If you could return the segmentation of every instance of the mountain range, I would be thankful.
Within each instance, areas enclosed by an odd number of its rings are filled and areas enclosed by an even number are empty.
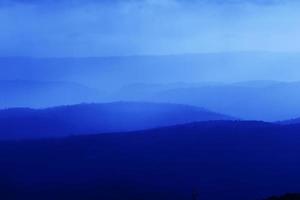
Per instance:
[[[99,103],[119,101],[131,101],[184,104],[200,107],[210,110],[217,113],[221,113],[248,120],[279,121],[297,118],[300,116],[300,95],[298,91],[300,90],[300,82],[260,81],[252,81],[231,83],[209,82],[190,83],[178,82],[163,84],[138,83],[126,85],[118,89],[109,88],[102,90],[98,88],[93,88],[76,83],[59,81],[59,82],[46,81],[14,80],[10,81],[0,81],[0,102],[1,108],[22,107],[41,108],[84,103]]]
[[[85,103],[99,103],[115,101],[136,101],[159,102],[187,104],[205,108],[215,112],[230,115],[249,120],[279,121],[300,117],[300,111],[299,103],[300,99],[299,91],[300,87],[299,82],[286,82],[300,79],[298,71],[300,63],[299,55],[295,53],[265,52],[230,52],[226,53],[203,53],[198,54],[133,56],[97,57],[61,57],[49,58],[25,57],[0,57],[0,64],[0,102],[1,108],[16,107],[31,107],[36,108]],[[279,81],[263,81],[265,80],[281,80]],[[247,81],[249,80],[264,80],[262,81]]]
[[[54,58],[14,57],[0,57],[0,80],[8,79],[13,80],[21,79],[26,80],[42,80],[78,82],[93,88],[104,90],[108,87],[113,88],[138,82],[150,83],[154,83],[187,82],[212,81],[225,82],[253,80],[299,80],[300,78],[298,71],[300,62],[299,54],[295,53],[253,52],[233,52],[221,53],[203,53],[197,54],[133,56],[97,57],[58,57]]]
[[[106,95],[106,93],[100,90],[94,89],[77,83],[60,81],[48,81],[26,80],[0,80],[0,108],[21,107],[32,107],[36,108],[53,106],[74,104],[83,103],[89,103],[103,101]]]
[[[136,84],[127,86],[116,92],[114,98],[120,98],[118,99],[141,101],[150,100],[156,102],[164,102],[184,104],[198,106],[217,112],[239,117],[240,118],[250,120],[277,121],[290,119],[300,117],[300,93],[298,92],[300,89],[300,82],[257,81],[247,81],[249,82],[227,83],[222,83],[176,84],[168,84],[164,85],[154,84]]]
[[[15,108],[0,110],[0,139],[16,139],[58,137],[80,134],[87,134],[103,132],[108,132],[127,131],[154,128],[164,126],[180,124],[197,121],[224,120],[234,120],[235,118],[209,111],[198,107],[175,104],[126,102],[117,102],[113,103],[91,104],[84,104],[56,107],[43,109]]]

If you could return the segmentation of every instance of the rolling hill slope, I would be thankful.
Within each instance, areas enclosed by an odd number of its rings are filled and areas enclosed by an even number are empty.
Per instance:
[[[0,159],[1,169],[0,174],[2,185],[6,193],[0,193],[13,199],[24,198],[36,200],[37,199],[72,199],[77,200],[81,199],[134,200],[142,199],[147,200],[158,200],[173,199],[180,200],[191,199],[192,191],[197,190],[202,199],[219,200],[254,200],[290,192],[299,192],[300,184],[300,154],[300,127],[292,127],[260,122],[249,122],[243,121],[237,122],[219,121],[217,122],[202,122],[150,130],[126,133],[105,134],[73,137],[62,139],[55,139],[13,142],[0,142]]]
[[[64,106],[45,109],[35,109],[19,108],[3,110],[0,111],[0,139],[40,138],[47,137],[57,137],[66,136],[74,134],[86,134],[100,132],[109,132],[124,131],[153,128],[170,125],[180,124],[197,121],[218,120],[229,120],[234,118],[212,112],[196,107],[183,105],[173,104],[145,103],[131,102],[117,102],[115,103],[91,104],[82,104],[70,106]]]
[[[122,90],[114,96],[124,100],[134,100],[139,101],[144,100],[149,100],[159,102],[165,102],[185,104],[203,107],[216,112],[223,113],[249,120],[277,121],[294,118],[300,116],[300,93],[298,92],[300,89],[300,83],[298,82],[256,81],[250,81],[246,82],[240,82],[231,84],[213,83],[207,83],[196,85],[179,84],[175,85],[150,85],[145,84],[133,85]]]

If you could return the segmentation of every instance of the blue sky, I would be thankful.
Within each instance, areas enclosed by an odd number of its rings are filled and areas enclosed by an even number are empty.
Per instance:
[[[300,32],[300,16],[299,12],[300,4],[292,0],[229,0],[225,1],[217,0],[192,0],[188,1],[180,0],[104,0],[100,1],[90,0],[59,1],[55,0],[8,0],[0,2],[0,56],[35,56],[42,57],[61,56],[98,56],[152,54],[174,54],[212,52],[255,51],[300,52],[300,40],[298,36]]]

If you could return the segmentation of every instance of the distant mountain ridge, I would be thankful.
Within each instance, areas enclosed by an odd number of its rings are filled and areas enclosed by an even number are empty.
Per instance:
[[[294,119],[300,116],[300,82],[262,81],[251,81],[231,83],[209,82],[190,83],[178,82],[163,84],[139,83],[125,85],[119,89],[114,89],[105,84],[106,90],[95,89],[76,83],[60,81],[46,81],[12,80],[10,81],[0,81],[0,108],[19,107],[28,107],[39,108],[86,103],[99,103],[121,101],[149,102],[182,104],[201,107],[217,113],[222,113],[248,120],[260,120],[272,122]]]
[[[49,81],[27,80],[0,80],[0,108],[19,107],[48,107],[52,106],[73,104],[84,103],[91,103],[104,100],[106,93],[102,91],[85,86],[77,83],[60,81]]]
[[[202,109],[197,107],[177,104],[147,103],[129,102],[116,102],[114,103],[92,104],[83,104],[67,106],[63,106],[44,109],[34,109],[20,108],[0,110],[0,139],[36,138],[53,137],[59,137],[80,134],[87,134],[99,132],[109,132],[126,131],[144,129],[180,124],[197,121],[222,120],[233,120],[234,118]]]
[[[300,118],[295,118],[293,119],[281,121],[277,122],[280,124],[289,125],[297,124],[300,124]]]
[[[186,84],[181,84],[181,86],[167,85],[144,85],[142,84],[125,87],[114,95],[117,99],[118,95],[120,99],[129,100],[142,101],[148,99],[157,102],[164,102],[177,103],[198,106],[217,112],[227,114],[249,120],[276,121],[297,118],[300,114],[300,82],[258,81],[247,81],[249,82],[227,83],[201,84],[188,85]]]
[[[0,57],[0,69],[3,73],[0,75],[0,79],[16,79],[51,80],[56,81],[61,80],[81,83],[92,87],[110,85],[109,87],[120,86],[137,82],[158,83],[164,83],[180,81],[186,82],[187,81],[196,82],[200,80],[205,81],[224,81],[263,80],[267,78],[271,80],[299,80],[300,76],[298,72],[298,68],[300,61],[298,53],[251,52],[223,52],[218,53],[206,53],[192,54],[170,55],[154,55],[102,57],[88,57],[76,58],[72,57],[58,58],[41,58],[19,57]],[[259,69],[259,74],[256,70]]]

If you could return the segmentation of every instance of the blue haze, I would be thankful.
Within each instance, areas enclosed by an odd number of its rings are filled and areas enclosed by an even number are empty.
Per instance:
[[[299,192],[300,184],[300,40],[300,2],[296,0],[0,0],[0,199],[9,199],[3,196],[9,195],[16,200],[21,198],[33,200],[75,199],[132,199],[158,200],[163,199],[191,199],[192,187],[200,191],[200,199],[222,200],[244,200],[261,199],[270,195],[289,192]]]
[[[1,91],[0,107],[24,106],[29,107],[44,107],[68,104],[118,101],[123,100],[159,101],[191,104],[197,100],[187,100],[173,92],[160,95],[166,88],[187,94],[182,89],[191,84],[189,91],[203,91],[194,87],[217,83],[225,85],[232,92],[231,83],[258,80],[269,80],[277,82],[287,82],[275,90],[270,89],[261,102],[254,102],[252,94],[263,93],[243,86],[227,101],[236,102],[231,98],[242,99],[239,108],[233,108],[224,103],[219,105],[222,109],[204,103],[196,106],[208,107],[213,111],[248,119],[281,120],[300,116],[297,91],[300,78],[300,60],[299,56],[300,44],[298,37],[300,33],[299,2],[291,0],[282,1],[274,0],[198,0],[187,1],[181,0],[116,0],[112,1],[80,0],[69,1],[43,0],[6,0],[0,2],[0,49],[0,69]],[[144,93],[125,90],[136,83],[160,85],[156,94],[149,93],[147,88],[142,89]],[[263,115],[259,112],[249,114],[247,109],[257,105],[265,109]],[[209,102],[217,96],[206,96]],[[288,102],[278,97],[288,96]],[[281,104],[274,103],[273,99],[277,99]],[[197,99],[204,93],[198,92]],[[170,89],[164,85],[173,85]],[[163,96],[162,100],[156,96]],[[271,115],[268,110],[274,111]],[[20,88],[20,83],[25,84]]]
[[[67,1],[44,0],[40,1],[34,0],[8,0],[1,1],[0,16],[1,31],[0,36],[0,56],[29,56],[48,57],[57,56],[61,57],[72,56],[106,56],[146,54],[172,54],[235,51],[260,51],[299,52],[300,41],[297,39],[300,32],[299,23],[300,19],[298,10],[300,6],[297,1],[289,0],[212,0],[194,0],[190,1],[178,0],[129,0],[99,1],[91,0],[85,1],[81,0]]]

